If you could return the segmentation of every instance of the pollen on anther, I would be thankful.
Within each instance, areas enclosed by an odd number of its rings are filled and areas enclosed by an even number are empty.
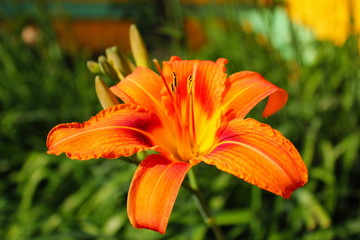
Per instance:
[[[193,79],[192,75],[189,75],[187,83],[187,88],[188,94],[191,94],[193,86]]]
[[[171,72],[173,73],[173,82],[175,87],[179,86],[178,85],[177,80],[177,76],[175,72]]]

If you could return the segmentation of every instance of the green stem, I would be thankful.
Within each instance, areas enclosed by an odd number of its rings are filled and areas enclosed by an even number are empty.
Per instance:
[[[189,183],[184,182],[184,186],[188,188],[193,194],[193,196],[201,214],[206,224],[211,228],[215,235],[216,240],[225,240],[224,236],[220,228],[217,224],[208,207],[199,189],[197,182],[196,177],[192,169],[190,169],[188,173]]]

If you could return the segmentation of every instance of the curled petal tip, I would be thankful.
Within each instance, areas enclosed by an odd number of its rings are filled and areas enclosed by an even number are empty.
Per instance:
[[[236,114],[236,118],[244,118],[259,102],[268,97],[269,99],[265,108],[262,115],[265,117],[267,117],[277,112],[286,104],[288,96],[286,91],[280,88],[263,78],[263,76],[258,73],[249,71],[241,71],[243,72],[238,72],[229,76],[226,83],[226,89],[223,95],[223,107],[227,110],[233,110]],[[243,104],[239,104],[240,101]]]
[[[262,114],[263,117],[268,117],[272,115],[277,112],[284,107],[288,99],[288,94],[286,90],[282,89],[278,89],[278,90],[270,95],[268,101],[264,110]]]
[[[182,59],[181,58],[177,56],[173,56],[170,58],[170,62],[174,61],[178,61]]]

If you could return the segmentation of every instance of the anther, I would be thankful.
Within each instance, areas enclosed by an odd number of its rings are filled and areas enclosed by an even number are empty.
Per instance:
[[[177,76],[175,72],[171,72],[173,73],[173,78],[174,86],[177,87],[178,85],[177,80]]]
[[[187,82],[188,82],[187,88],[188,94],[191,94],[192,93],[193,83],[193,79],[192,75],[189,75]]]

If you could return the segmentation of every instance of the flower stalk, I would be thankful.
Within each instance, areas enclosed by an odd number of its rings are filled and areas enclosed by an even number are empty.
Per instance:
[[[188,172],[188,174],[189,184],[188,184],[184,182],[184,186],[188,188],[193,194],[193,197],[204,221],[212,230],[215,236],[216,240],[225,240],[224,236],[220,228],[217,224],[209,209],[199,188],[196,177],[194,172],[191,168]]]

